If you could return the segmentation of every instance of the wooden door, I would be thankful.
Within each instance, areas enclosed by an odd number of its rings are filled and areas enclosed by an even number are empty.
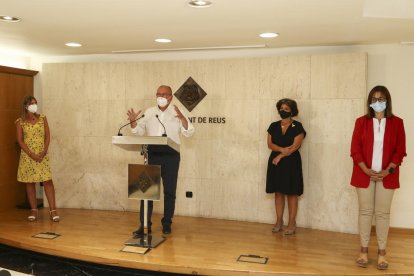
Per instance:
[[[27,95],[33,95],[33,77],[39,72],[28,70],[0,66],[0,211],[11,209],[24,202],[26,197],[24,184],[17,182],[17,171],[20,152],[20,148],[17,143],[16,135],[15,120],[20,117],[20,108],[23,97]]]

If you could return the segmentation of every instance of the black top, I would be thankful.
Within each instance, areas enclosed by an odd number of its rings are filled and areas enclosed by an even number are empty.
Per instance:
[[[277,192],[289,195],[299,195],[303,194],[303,183],[302,166],[300,152],[297,150],[291,154],[281,159],[278,165],[273,165],[272,160],[281,153],[279,152],[272,151],[269,157],[268,163],[266,185],[266,193],[272,193]],[[269,127],[267,131],[271,136],[272,142],[280,147],[287,147],[292,145],[296,136],[302,133],[306,136],[306,132],[300,122],[293,120],[284,134],[282,132],[281,121],[273,122]]]

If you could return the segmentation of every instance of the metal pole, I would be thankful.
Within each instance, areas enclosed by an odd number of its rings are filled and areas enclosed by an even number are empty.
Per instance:
[[[144,199],[144,231],[145,237],[147,233],[148,235],[148,200],[146,199]],[[144,165],[148,165],[148,145],[142,145],[141,155],[143,155],[144,159]]]

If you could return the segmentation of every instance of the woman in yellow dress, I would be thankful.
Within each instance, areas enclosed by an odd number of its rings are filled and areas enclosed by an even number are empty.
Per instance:
[[[37,100],[32,96],[27,96],[23,99],[21,117],[16,122],[17,139],[21,149],[17,178],[18,181],[26,184],[26,189],[27,195],[31,208],[31,212],[27,219],[34,222],[38,216],[36,197],[36,192],[35,183],[39,182],[43,182],[44,187],[50,210],[50,217],[52,221],[57,222],[61,219],[56,211],[55,200],[55,194],[50,165],[49,158],[47,154],[50,141],[50,134],[46,116],[37,114]]]

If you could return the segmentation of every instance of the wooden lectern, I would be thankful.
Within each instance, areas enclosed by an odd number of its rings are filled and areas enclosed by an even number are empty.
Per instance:
[[[148,165],[148,146],[155,148],[158,151],[171,151],[173,150],[179,152],[181,146],[170,139],[171,138],[160,136],[112,136],[112,144],[116,145],[128,151],[141,151],[141,153],[144,157],[144,165],[134,164],[128,164],[128,198],[138,198],[144,201],[144,230],[148,228],[147,216],[148,210],[148,200],[160,200],[160,195],[161,171],[160,166],[152,165]],[[148,248],[153,248],[155,247],[165,240],[165,237],[148,234],[146,230],[145,233],[142,237],[135,237],[125,242],[126,245],[130,245]]]

